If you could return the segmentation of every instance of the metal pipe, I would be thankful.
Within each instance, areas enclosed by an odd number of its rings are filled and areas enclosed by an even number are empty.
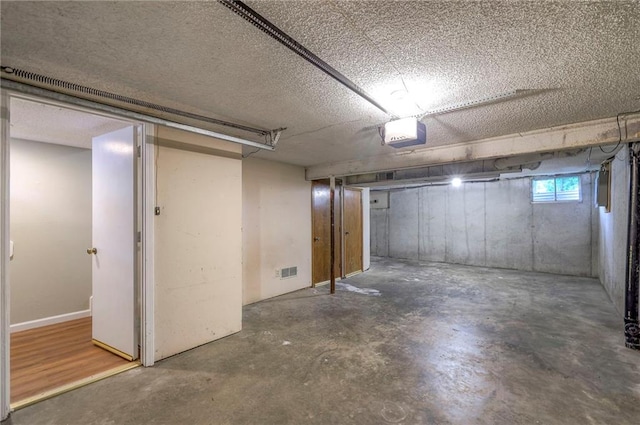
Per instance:
[[[153,124],[161,125],[227,141],[253,147],[271,151],[275,151],[275,146],[244,139],[184,124],[121,108],[65,94],[52,91],[47,89],[18,82],[2,78],[0,81],[1,87],[6,90],[12,90],[18,93],[34,96],[54,101],[90,109],[126,118]]]
[[[640,350],[640,328],[638,316],[638,305],[640,270],[639,256],[640,244],[640,238],[638,233],[640,221],[640,172],[639,168],[640,164],[640,143],[636,142],[629,145],[630,179],[628,227],[626,276],[625,289],[625,311],[624,324],[625,346],[632,349]]]
[[[330,293],[335,294],[336,287],[335,264],[335,204],[335,177],[331,176],[330,179],[330,228],[331,232],[330,239],[330,269],[331,267],[330,276]]]

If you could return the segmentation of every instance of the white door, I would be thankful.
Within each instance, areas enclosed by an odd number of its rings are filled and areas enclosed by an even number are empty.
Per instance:
[[[136,247],[135,232],[135,171],[134,152],[136,148],[136,127],[132,126],[97,137],[93,138],[92,149],[92,176],[93,180],[92,231],[93,246],[87,251],[92,257],[92,327],[93,343],[130,360],[136,359],[138,355],[134,316],[135,312],[135,251]]]

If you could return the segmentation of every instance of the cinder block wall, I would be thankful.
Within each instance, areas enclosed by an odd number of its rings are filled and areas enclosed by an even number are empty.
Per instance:
[[[390,191],[388,209],[371,209],[371,255],[390,257],[555,273],[580,276],[598,276],[598,215],[592,201],[592,173],[581,174],[582,202],[532,203],[530,196],[530,178],[507,179],[493,182],[465,183],[459,188],[443,185]]]

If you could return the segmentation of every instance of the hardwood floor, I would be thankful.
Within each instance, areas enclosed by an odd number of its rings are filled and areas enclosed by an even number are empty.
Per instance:
[[[128,364],[129,362],[107,351],[97,347],[92,344],[91,318],[89,317],[20,332],[11,333],[11,403],[13,403],[117,367]]]

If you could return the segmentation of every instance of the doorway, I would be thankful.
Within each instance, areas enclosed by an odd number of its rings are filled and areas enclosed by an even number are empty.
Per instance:
[[[335,267],[334,273],[336,278],[348,277],[361,272],[368,268],[368,264],[364,257],[368,252],[368,234],[365,238],[365,216],[368,216],[368,189],[349,187],[343,186],[341,181],[336,181],[334,193],[334,227],[335,249],[334,253]],[[331,234],[330,199],[330,180],[324,180],[312,181],[312,281],[314,285],[327,283],[330,279]],[[367,243],[365,249],[365,239]]]
[[[345,253],[344,258],[345,268],[344,272],[347,277],[363,271],[363,198],[361,189],[344,187],[343,217],[344,227],[344,249]]]
[[[8,143],[10,148],[9,228],[10,248],[9,274],[11,335],[10,362],[11,408],[17,408],[138,365],[140,312],[138,305],[141,269],[138,265],[142,242],[135,237],[140,224],[139,211],[141,177],[136,152],[143,135],[141,124],[31,99],[12,97],[10,101],[11,117]]]
[[[320,180],[316,181],[312,181],[312,284],[322,284],[328,282],[331,277],[330,257],[331,253],[331,246],[330,185],[329,180]],[[334,268],[334,274],[336,278],[342,277],[342,248],[341,210],[341,187],[337,182],[334,192],[334,236],[335,244],[334,257],[335,261]]]

